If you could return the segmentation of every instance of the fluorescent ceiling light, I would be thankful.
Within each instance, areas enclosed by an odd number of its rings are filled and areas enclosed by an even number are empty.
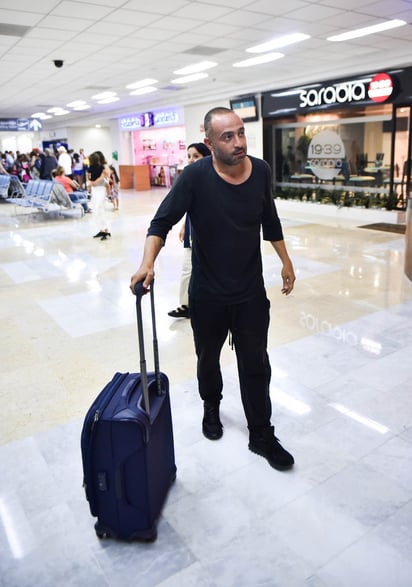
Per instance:
[[[40,117],[38,117],[42,120],[46,120],[52,118],[52,116],[47,114],[44,114]]]
[[[45,115],[45,113],[41,112],[37,112],[33,114],[32,113],[31,118],[39,118]]]
[[[71,102],[65,105],[68,107],[75,108],[79,106],[85,105],[87,103],[83,100],[79,100]]]
[[[193,74],[199,72],[204,71],[207,69],[209,69],[218,65],[216,62],[208,61],[203,61],[203,62],[182,68],[175,71],[173,73],[177,75],[184,75],[182,76]]]
[[[155,90],[156,92],[158,88],[157,88],[153,86],[146,86],[134,90],[130,92],[130,95],[141,95],[154,92]]]
[[[120,100],[120,98],[116,96],[109,96],[102,99],[98,100],[98,104],[108,104]]]
[[[158,80],[150,78],[147,78],[142,80],[126,85],[127,90],[128,89],[135,89],[140,88],[146,86],[151,86],[156,83],[157,83]]]
[[[48,108],[47,113],[55,114],[53,113],[58,112],[62,110],[64,110],[60,107],[53,107],[49,109]]]
[[[199,80],[208,77],[208,74],[204,73],[196,73],[192,75],[189,75],[171,80],[172,85],[173,84],[181,84]]]
[[[395,19],[383,23],[362,28],[351,31],[337,35],[333,36],[327,38],[328,41],[339,42],[361,37],[399,27],[408,24],[402,20]]]
[[[60,116],[65,115],[71,113],[67,110],[61,109],[59,110],[54,112],[54,116]]]
[[[292,34],[286,35],[259,45],[254,46],[247,49],[246,48],[246,52],[255,53],[260,53],[270,51],[274,49],[278,49],[292,44],[297,43],[310,38],[310,36],[306,34],[300,33],[294,33]]]
[[[74,111],[79,111],[86,110],[90,108],[91,108],[91,106],[87,104],[83,104],[85,105],[80,105],[73,108]]]
[[[248,67],[257,65],[273,61],[284,57],[284,54],[275,52],[276,53],[269,53],[256,57],[241,61],[233,64],[233,67]]]
[[[116,96],[116,92],[110,91],[106,91],[92,96],[92,99],[99,100],[103,100],[103,99]]]

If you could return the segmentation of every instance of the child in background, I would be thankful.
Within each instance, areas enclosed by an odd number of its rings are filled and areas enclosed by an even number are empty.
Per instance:
[[[108,185],[108,196],[112,203],[116,212],[119,208],[119,181],[120,183],[119,177],[115,168],[113,165],[109,165],[110,173]]]

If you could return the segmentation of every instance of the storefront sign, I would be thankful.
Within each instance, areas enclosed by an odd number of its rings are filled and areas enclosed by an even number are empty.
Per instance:
[[[332,180],[339,175],[342,170],[343,161],[345,157],[345,148],[342,139],[336,132],[326,130],[320,132],[314,136],[309,145],[308,150],[308,164],[315,176],[322,180]]]
[[[153,114],[148,112],[143,114],[135,115],[130,116],[119,119],[119,125],[121,130],[135,130],[149,127],[153,125]]]
[[[18,132],[20,131],[25,132],[34,132],[42,130],[42,123],[38,119],[32,118],[6,118],[4,119],[0,119],[0,131],[3,132],[7,131]]]
[[[347,103],[348,102],[364,100],[366,96],[366,91],[365,84],[359,81],[353,82],[342,83],[335,86],[328,86],[318,90],[316,89],[305,90],[301,92],[299,108],[318,106],[325,104]]]
[[[322,83],[313,83],[292,88],[262,93],[262,114],[264,118],[291,116],[295,113],[305,113],[328,110],[334,108],[353,108],[385,102],[398,103],[409,103],[412,89],[412,68],[398,69],[392,71],[366,74],[347,79],[340,79],[332,80]]]
[[[175,111],[162,111],[160,112],[148,112],[121,118],[119,120],[120,130],[136,130],[159,126],[170,126],[179,124],[179,114]]]

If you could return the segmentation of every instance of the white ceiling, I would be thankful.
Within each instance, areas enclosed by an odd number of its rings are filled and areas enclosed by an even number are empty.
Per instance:
[[[176,106],[223,100],[250,91],[256,92],[293,86],[303,82],[320,81],[354,74],[385,70],[390,67],[412,65],[412,24],[348,42],[334,43],[325,40],[329,36],[396,18],[412,23],[412,0],[287,0],[151,0],[89,0],[85,2],[70,0],[14,0],[0,7],[0,118],[30,117],[33,113],[81,99],[93,105],[90,110],[53,118],[43,123],[44,128],[100,122],[124,114],[167,106]],[[292,32],[307,33],[310,39],[283,49],[284,58],[267,64],[245,69],[234,68],[232,64],[254,56],[244,51],[249,47]],[[171,86],[175,70],[206,59],[217,62],[218,66],[208,71],[209,78],[175,88]],[[157,79],[159,91],[143,96],[131,96],[125,85],[148,77]],[[106,105],[97,105],[91,96],[106,90],[116,90],[121,101]],[[57,59],[64,60],[64,66],[58,70],[53,63]]]

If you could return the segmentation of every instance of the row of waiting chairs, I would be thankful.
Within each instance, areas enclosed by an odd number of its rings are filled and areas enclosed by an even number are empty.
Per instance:
[[[60,183],[49,180],[41,180],[31,179],[25,187],[16,176],[0,175],[0,197],[3,197],[7,202],[19,207],[32,209],[34,211],[40,211],[46,214],[53,212],[68,213],[78,212],[82,217],[84,213],[84,207],[82,203],[87,202],[87,192],[82,193],[75,203],[71,200],[69,195]],[[12,183],[15,187],[11,188]]]

